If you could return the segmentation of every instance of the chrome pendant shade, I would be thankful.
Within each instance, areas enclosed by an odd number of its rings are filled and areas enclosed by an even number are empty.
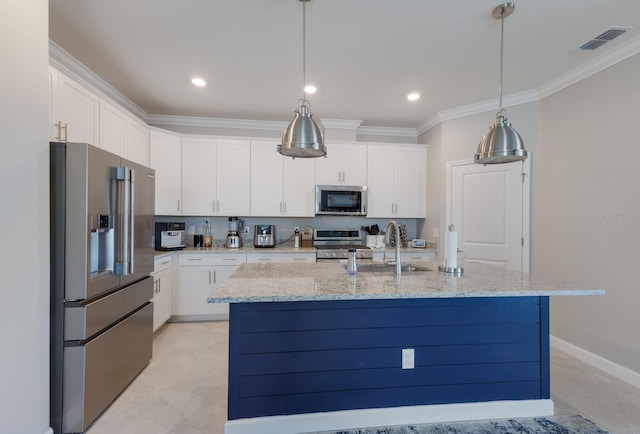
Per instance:
[[[283,155],[291,157],[307,158],[322,157],[326,155],[326,148],[324,144],[322,129],[313,119],[306,100],[295,110],[294,118],[287,127],[283,135],[282,144],[278,145],[278,152]]]
[[[480,142],[476,153],[474,157],[474,162],[480,164],[497,164],[523,160],[527,159],[527,152],[524,148],[523,140],[516,130],[512,127],[505,115],[505,111],[502,106],[502,80],[503,58],[504,28],[504,18],[512,14],[515,8],[514,3],[509,2],[497,6],[492,13],[493,17],[501,20],[500,72],[499,89],[499,103],[500,107],[493,124]]]
[[[326,148],[324,144],[324,140],[323,127],[315,122],[309,109],[309,103],[304,96],[298,101],[299,105],[294,112],[294,119],[290,122],[283,135],[282,139],[282,143],[278,145],[277,150],[281,155],[297,158],[310,158],[326,156]],[[306,3],[312,0],[299,0],[303,5],[303,36],[302,40],[303,50],[303,82],[302,87],[306,87]]]

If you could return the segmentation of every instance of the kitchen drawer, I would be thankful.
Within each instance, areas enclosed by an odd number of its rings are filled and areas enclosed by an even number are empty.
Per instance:
[[[158,273],[159,272],[170,268],[172,264],[172,257],[171,255],[167,255],[155,259],[154,262],[154,273]]]
[[[231,254],[227,253],[189,253],[187,254],[179,254],[178,259],[178,264],[181,266],[190,266],[210,265],[214,266],[223,265],[243,265],[246,261],[246,253],[235,253]]]
[[[247,253],[247,263],[302,263],[300,262],[309,263],[316,263],[316,256],[315,252],[295,253],[272,253],[262,252],[260,253]]]
[[[401,252],[401,262],[420,261],[436,261],[436,253],[432,251],[427,251],[409,252]]]

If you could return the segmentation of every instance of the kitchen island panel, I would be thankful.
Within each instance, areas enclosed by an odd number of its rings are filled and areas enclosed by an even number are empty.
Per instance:
[[[548,321],[548,297],[497,297],[492,298],[331,301],[264,303],[235,303],[231,305],[229,371],[229,420],[267,416],[300,414],[342,410],[504,400],[548,399],[548,333],[540,333],[546,328],[541,322]],[[415,369],[401,369],[401,348],[415,348]]]

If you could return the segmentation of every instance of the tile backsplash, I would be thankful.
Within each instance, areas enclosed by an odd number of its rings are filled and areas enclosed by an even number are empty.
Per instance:
[[[302,228],[306,226],[325,229],[344,228],[352,229],[377,224],[383,231],[389,219],[355,217],[321,216],[309,218],[295,217],[247,217],[237,216],[244,220],[244,225],[249,228],[249,234],[242,234],[244,244],[253,244],[254,225],[259,224],[272,224],[276,226],[276,242],[281,243],[293,236],[295,227]],[[210,220],[213,239],[220,241],[224,240],[228,232],[228,217],[211,217],[199,216],[195,217],[185,216],[156,216],[156,221],[163,222],[185,222],[185,241],[191,246],[194,234],[205,234],[205,220]],[[395,219],[398,223],[406,226],[407,235],[409,239],[416,238],[422,231],[426,219]]]

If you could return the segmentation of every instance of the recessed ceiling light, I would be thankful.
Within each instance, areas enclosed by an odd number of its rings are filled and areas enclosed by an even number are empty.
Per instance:
[[[198,87],[204,87],[206,84],[205,80],[204,80],[201,78],[193,78],[191,81],[193,85],[194,85]]]
[[[316,93],[317,89],[315,86],[311,85],[306,85],[304,89],[305,93],[309,94],[313,94]]]
[[[407,99],[410,101],[415,101],[419,99],[420,98],[420,94],[418,93],[410,93],[409,95],[408,93]]]

